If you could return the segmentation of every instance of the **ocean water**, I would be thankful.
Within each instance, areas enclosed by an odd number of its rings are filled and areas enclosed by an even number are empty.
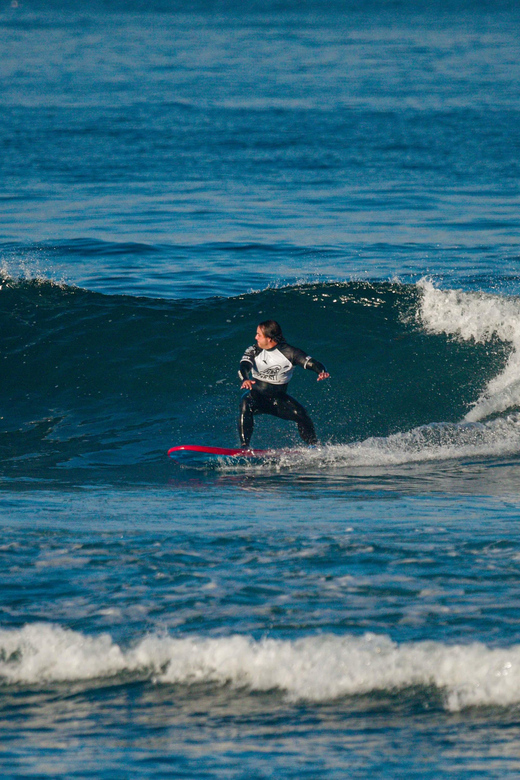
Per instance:
[[[290,0],[102,2],[15,0],[0,5],[0,362],[0,776],[4,778],[519,778],[520,765],[520,10],[504,0],[294,2]],[[280,320],[288,339],[325,363],[332,378],[317,384],[313,373],[297,370],[290,390],[310,411],[321,442],[316,450],[301,447],[294,425],[267,417],[257,418],[253,445],[291,451],[259,462],[183,467],[166,458],[174,444],[237,446],[238,360],[263,318]]]

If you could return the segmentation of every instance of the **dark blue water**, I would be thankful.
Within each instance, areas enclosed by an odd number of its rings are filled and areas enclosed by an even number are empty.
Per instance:
[[[270,778],[515,778],[519,776],[520,620],[520,276],[519,271],[520,15],[513,3],[291,2],[88,3],[13,1],[0,8],[0,325],[0,774],[4,777]],[[187,469],[166,459],[173,444],[237,445],[238,363],[260,320],[279,319],[289,340],[325,363],[332,378],[318,384],[311,372],[297,371],[290,388],[313,415],[321,446],[302,450],[295,426],[270,417],[257,418],[253,445],[292,449],[284,458]]]

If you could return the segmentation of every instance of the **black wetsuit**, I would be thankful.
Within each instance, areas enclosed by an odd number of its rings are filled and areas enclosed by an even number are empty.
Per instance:
[[[255,344],[246,350],[241,360],[239,372],[240,380],[253,379],[254,383],[252,389],[243,394],[241,401],[239,424],[239,434],[242,447],[248,447],[252,434],[255,414],[269,414],[283,419],[296,421],[302,440],[308,444],[315,444],[317,439],[313,424],[304,407],[287,393],[287,386],[292,376],[296,364],[319,374],[326,370],[323,364],[307,355],[303,351],[284,342],[280,342],[271,350],[264,350]]]

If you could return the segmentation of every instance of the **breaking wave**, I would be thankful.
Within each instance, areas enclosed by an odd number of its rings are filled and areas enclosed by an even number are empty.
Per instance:
[[[42,684],[77,681],[85,682],[131,674],[159,685],[176,684],[191,686],[209,683],[250,691],[279,691],[293,700],[324,702],[340,698],[383,692],[393,693],[412,688],[432,690],[441,696],[445,709],[453,711],[482,706],[506,707],[520,703],[520,647],[490,648],[480,643],[450,645],[432,641],[397,644],[388,637],[369,634],[360,637],[331,635],[311,636],[293,641],[267,638],[259,641],[240,635],[219,638],[147,636],[128,649],[121,647],[107,634],[94,637],[48,624],[32,624],[19,629],[0,631],[0,678],[4,684]]]
[[[43,479],[74,475],[74,479],[101,479],[146,463],[156,475],[169,447],[186,442],[233,447],[237,443],[236,420],[239,391],[236,368],[244,347],[251,343],[258,319],[269,317],[281,320],[289,340],[325,362],[332,375],[329,383],[316,383],[308,372],[297,371],[290,389],[311,411],[322,445],[317,451],[302,453],[285,465],[382,465],[453,458],[509,456],[520,451],[520,302],[516,298],[477,292],[439,289],[426,280],[418,284],[362,282],[307,284],[263,290],[229,298],[173,300],[104,295],[39,279],[13,279],[7,276],[0,280],[0,319],[3,337],[3,369],[0,380],[0,478]],[[253,446],[261,448],[298,446],[296,427],[263,416],[256,424]]]

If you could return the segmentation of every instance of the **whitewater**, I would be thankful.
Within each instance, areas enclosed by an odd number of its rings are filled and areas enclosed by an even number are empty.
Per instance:
[[[0,677],[5,683],[32,684],[94,681],[131,675],[133,680],[150,681],[155,685],[178,684],[195,688],[192,695],[197,697],[197,688],[204,684],[230,685],[237,691],[260,691],[281,692],[294,701],[299,699],[320,702],[384,691],[397,695],[400,690],[421,689],[433,699],[439,694],[448,712],[478,706],[511,706],[520,702],[520,648],[492,649],[480,644],[450,646],[434,642],[409,643],[399,646],[388,637],[369,634],[362,637],[321,636],[289,641],[266,639],[258,641],[239,635],[222,638],[189,637],[181,639],[153,636],[145,637],[134,647],[124,650],[106,634],[93,638],[54,626],[38,624],[16,631],[0,633]]]

